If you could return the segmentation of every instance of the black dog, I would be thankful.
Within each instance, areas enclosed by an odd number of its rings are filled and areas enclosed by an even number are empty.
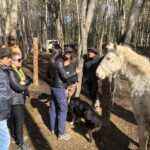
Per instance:
[[[103,118],[97,114],[93,108],[87,103],[82,100],[79,99],[81,98],[73,97],[70,102],[69,106],[69,110],[72,117],[72,120],[74,124],[82,118],[84,119],[87,127],[88,128],[89,142],[92,142],[93,138],[93,132],[99,131],[101,129],[103,122]]]

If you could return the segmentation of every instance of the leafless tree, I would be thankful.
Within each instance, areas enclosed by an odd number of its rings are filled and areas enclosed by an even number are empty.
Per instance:
[[[78,55],[79,67],[80,71],[79,78],[79,83],[77,88],[77,92],[76,95],[79,96],[80,94],[82,81],[83,71],[82,73],[83,67],[83,55],[86,54],[87,50],[87,44],[88,36],[92,22],[94,14],[97,1],[98,0],[83,0],[81,6],[82,9],[80,10],[81,14],[80,12],[81,17],[80,15],[81,20],[80,24],[81,28],[81,42],[79,46]]]

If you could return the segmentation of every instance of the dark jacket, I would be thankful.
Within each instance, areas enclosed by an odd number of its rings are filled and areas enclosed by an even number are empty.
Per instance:
[[[83,90],[82,90],[85,95],[86,93],[86,96],[88,96],[92,99],[94,99],[96,96],[97,90],[98,86],[97,88],[97,83],[96,70],[100,60],[99,56],[96,56],[92,59],[90,59],[85,56],[84,58],[85,62],[84,60],[83,76]]]
[[[59,56],[55,57],[56,56],[51,56],[49,62],[48,69],[48,73],[49,71],[48,76],[50,81],[50,85],[51,87],[62,88],[66,88],[66,85],[67,81],[77,76],[78,75],[74,72],[67,74],[64,66],[64,62],[63,57]]]
[[[25,103],[25,95],[24,95],[25,93],[28,89],[29,84],[31,83],[27,77],[26,78],[25,85],[21,85],[20,82],[20,80],[18,74],[14,71],[16,70],[10,69],[9,72],[9,76],[11,88],[13,89],[12,92],[12,105],[23,104]]]
[[[10,115],[11,105],[12,91],[10,87],[9,76],[8,77],[7,67],[2,67],[1,65],[0,70],[0,121],[8,119]]]
[[[70,64],[66,66],[65,65],[65,70],[68,75],[74,73],[76,70],[76,63],[72,63]],[[79,77],[75,76],[73,77],[66,81],[68,82],[66,83],[67,85],[68,86],[73,84],[77,82],[78,82],[78,78]]]
[[[92,59],[88,59],[90,58],[85,57],[84,66],[84,75],[88,76],[88,78],[91,78],[91,74],[93,78],[93,76],[96,77],[96,69],[98,65],[100,60],[99,56],[96,56]]]

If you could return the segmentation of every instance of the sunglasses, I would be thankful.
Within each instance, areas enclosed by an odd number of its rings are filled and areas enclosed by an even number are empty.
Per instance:
[[[17,59],[13,59],[13,60],[18,62],[22,62],[23,59],[21,58]]]

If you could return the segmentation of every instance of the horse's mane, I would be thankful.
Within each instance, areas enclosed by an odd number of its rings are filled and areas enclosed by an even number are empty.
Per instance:
[[[125,59],[127,62],[135,67],[144,74],[146,75],[150,75],[150,60],[149,62],[148,58],[144,57],[145,56],[140,55],[134,51],[131,47],[127,46],[119,45],[117,47],[117,52],[123,55]]]

